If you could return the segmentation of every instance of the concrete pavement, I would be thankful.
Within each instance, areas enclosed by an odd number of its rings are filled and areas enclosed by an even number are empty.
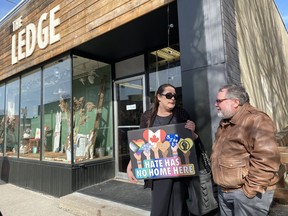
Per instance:
[[[144,210],[113,202],[107,200],[101,199],[76,192],[60,198],[58,198],[43,194],[16,186],[2,181],[0,184],[0,210],[3,216],[136,216],[148,216],[150,213]]]
[[[149,216],[150,212],[140,209],[114,202],[102,199],[97,198],[79,193],[76,192],[70,195],[65,196],[60,198],[59,207],[64,210],[64,209],[71,213],[75,215],[84,216],[93,216],[91,215],[100,216]]]
[[[0,180],[0,210],[3,216],[149,216],[150,212],[142,209],[133,207],[129,205],[118,202],[109,201],[108,199],[102,199],[96,196],[86,194],[80,191],[58,198],[47,195],[6,183]],[[268,216],[288,216],[288,206],[286,203],[285,205],[274,203]],[[94,186],[85,190],[91,190],[91,194],[96,194],[99,188]],[[124,198],[123,192],[115,190],[114,195],[115,197],[117,192]],[[135,192],[134,190],[131,197],[135,199]],[[100,187],[100,190],[106,190],[105,187]],[[107,186],[111,188],[111,184]],[[110,194],[110,191],[106,192]]]
[[[0,189],[0,209],[3,216],[45,216],[49,215],[54,216],[73,216],[73,214],[66,211],[60,208],[59,207],[59,199],[48,195],[46,195],[29,190],[18,187],[14,185],[1,182]]]

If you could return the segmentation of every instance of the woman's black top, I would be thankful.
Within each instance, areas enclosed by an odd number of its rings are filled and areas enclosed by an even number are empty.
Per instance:
[[[184,123],[188,120],[190,120],[190,117],[186,110],[185,110],[182,108],[174,108],[171,116],[164,117],[156,116],[154,118],[148,126],[148,122],[152,114],[152,110],[148,110],[143,113],[140,120],[140,128],[145,128],[159,126],[163,125],[180,123]]]

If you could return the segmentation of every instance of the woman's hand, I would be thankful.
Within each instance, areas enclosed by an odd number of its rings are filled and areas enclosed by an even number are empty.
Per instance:
[[[185,128],[186,128],[192,131],[193,133],[195,131],[196,127],[196,126],[194,122],[190,120],[187,120],[186,125],[185,123]]]
[[[199,137],[198,136],[195,132],[196,126],[194,122],[190,120],[187,120],[186,125],[185,123],[185,128],[186,128],[192,131],[192,139],[195,140]]]
[[[133,173],[132,168],[131,160],[130,160],[127,166],[127,169],[126,170],[128,178],[131,183],[137,183],[138,182]]]

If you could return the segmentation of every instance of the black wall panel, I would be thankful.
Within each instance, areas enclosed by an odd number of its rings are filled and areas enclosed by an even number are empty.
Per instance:
[[[88,186],[113,178],[115,175],[115,164],[112,159],[100,161],[96,161],[88,165],[75,166],[63,164],[58,164],[14,158],[2,157],[0,160],[0,165],[1,179],[6,182],[25,188],[31,189],[37,191],[57,197],[63,196]]]

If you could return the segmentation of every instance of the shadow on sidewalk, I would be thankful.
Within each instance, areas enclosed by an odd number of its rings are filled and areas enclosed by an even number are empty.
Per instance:
[[[150,211],[151,205],[151,193],[150,189],[144,189],[142,185],[134,184],[113,179],[105,182],[82,189],[77,192],[94,197],[104,199],[115,202],[131,206],[148,211]],[[269,214],[269,216],[288,216],[288,205],[278,203],[274,201],[272,204]],[[206,215],[217,215],[217,212],[214,211]]]

